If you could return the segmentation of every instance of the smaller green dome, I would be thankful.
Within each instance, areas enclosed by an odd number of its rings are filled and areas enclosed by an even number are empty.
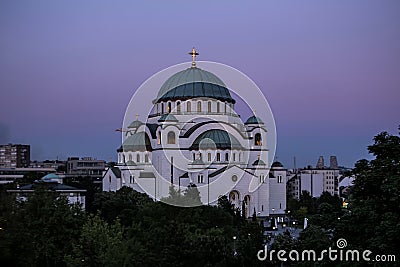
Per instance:
[[[275,161],[271,166],[271,168],[283,168],[283,164],[281,162],[277,161]]]
[[[137,128],[141,126],[142,124],[143,126],[143,122],[139,121],[140,120],[136,120],[132,122],[128,127],[129,128]]]
[[[165,115],[164,113],[158,121],[159,122],[178,122],[177,118],[172,114],[170,114],[166,113]]]
[[[249,117],[245,123],[245,125],[252,124],[264,124],[264,123],[260,118],[253,115],[254,116]]]
[[[151,151],[152,149],[150,140],[148,136],[145,132],[138,132],[128,137],[123,143],[121,147],[117,150],[118,152],[129,151]]]
[[[53,173],[50,173],[41,178],[41,180],[50,180],[55,179],[59,179],[61,178],[57,175]]]
[[[266,165],[264,161],[260,159],[258,159],[251,165],[255,166],[260,165]]]
[[[202,148],[214,148],[214,144],[216,149],[243,149],[243,147],[237,139],[232,135],[227,132],[228,131],[217,129],[213,129],[205,132],[199,135],[195,140],[190,148],[190,150],[199,150],[201,141],[204,140],[202,144]]]

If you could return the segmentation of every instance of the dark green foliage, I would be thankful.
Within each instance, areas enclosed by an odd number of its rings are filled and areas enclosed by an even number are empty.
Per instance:
[[[96,194],[93,203],[93,209],[100,212],[101,217],[107,221],[107,222],[112,223],[118,218],[119,218],[122,225],[126,226],[130,226],[137,213],[142,206],[153,201],[145,194],[136,191],[129,187],[123,187],[116,192],[103,192]]]
[[[175,190],[174,186],[170,186],[169,191],[169,196],[165,198],[162,199],[162,201],[169,204],[174,206],[187,207],[194,207],[202,205],[202,203],[200,197],[200,193],[197,188],[195,184],[190,184],[187,189],[182,192],[180,189]]]
[[[351,247],[363,249],[368,249],[375,253],[396,254],[399,259],[398,249],[400,245],[400,150],[400,137],[383,132],[374,137],[375,143],[367,148],[376,157],[372,161],[361,160],[356,163],[353,173],[356,177],[350,196],[349,212],[339,221],[337,228],[336,236],[344,237],[348,239]]]
[[[85,216],[80,206],[74,205],[69,205],[66,198],[60,197],[46,191],[39,190],[30,196],[28,200],[15,203],[10,205],[7,210],[2,210],[1,221],[3,229],[0,234],[0,247],[6,248],[1,252],[0,260],[2,266],[64,266],[64,256],[72,250],[72,243],[80,236],[80,226],[85,222]]]
[[[234,210],[226,197],[220,199],[219,206],[200,206],[189,208],[173,206],[160,202],[153,202],[147,195],[139,193],[126,186],[115,192],[103,192],[95,195],[93,205],[96,215],[86,215],[80,207],[68,205],[67,200],[47,191],[39,191],[32,195],[27,201],[15,202],[15,196],[1,193],[0,212],[0,222],[3,230],[0,230],[1,266],[229,266],[256,266],[260,264],[256,257],[257,251],[262,248],[263,234],[258,222],[250,222],[241,217],[240,212]],[[169,198],[182,200],[189,204],[198,204],[200,200],[197,187],[190,187],[182,193],[174,190]],[[236,236],[235,245],[238,256],[234,256],[233,236]]]
[[[101,193],[102,188],[102,184],[95,184],[90,176],[80,176],[76,178],[66,178],[64,181],[65,184],[81,189],[85,189],[87,191],[84,193],[85,197],[85,208],[87,212],[95,213],[96,211],[95,207],[93,206],[93,202],[95,198],[95,194],[97,193]]]
[[[243,217],[241,210],[235,210],[225,195],[218,200],[218,206],[208,206],[200,205],[200,196],[196,187],[192,186],[182,192],[171,187],[169,196],[166,200],[173,204],[183,204],[196,207],[184,208],[154,201],[144,194],[139,193],[125,186],[116,192],[104,192],[93,194],[91,207],[86,213],[78,206],[68,204],[66,199],[44,190],[38,190],[25,201],[15,201],[15,196],[4,192],[10,185],[1,187],[0,198],[0,266],[265,266],[271,263],[257,261],[257,251],[263,248],[263,233],[254,211],[250,221]],[[341,199],[324,192],[319,198],[313,198],[306,192],[302,192],[299,202],[289,198],[288,205],[292,219],[298,219],[301,223],[305,217],[309,219],[308,227],[301,233],[298,240],[294,240],[288,232],[276,237],[272,249],[299,250],[315,249],[317,252],[334,246],[337,238],[346,238],[349,249],[370,250],[376,254],[398,254],[400,228],[400,137],[382,133],[375,137],[375,143],[368,148],[375,157],[372,161],[362,160],[357,163],[353,172],[356,177],[355,184],[349,196],[349,208],[345,210],[341,208]],[[319,262],[319,266],[339,266],[342,264],[329,262]],[[299,262],[295,266],[309,266],[311,262]],[[82,185],[88,188],[92,185]]]
[[[73,246],[72,253],[65,256],[65,261],[67,265],[72,267],[83,266],[123,266],[127,256],[125,244],[126,242],[123,238],[123,233],[122,228],[118,221],[110,225],[97,215],[95,216],[90,216],[83,226],[82,229],[81,235],[78,240],[73,242]]]

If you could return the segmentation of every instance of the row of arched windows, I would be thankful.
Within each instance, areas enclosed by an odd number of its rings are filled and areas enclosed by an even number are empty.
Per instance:
[[[229,153],[230,152],[226,152],[225,154],[218,152],[216,154],[216,162],[220,162],[223,161],[228,162],[230,158]],[[241,153],[232,153],[232,159],[235,163],[237,161],[240,162],[241,160]],[[212,153],[208,152],[207,155],[207,161],[210,162],[212,161]],[[202,160],[203,160],[203,156],[201,152],[197,154],[199,159]],[[193,162],[196,158],[196,153],[193,153]],[[222,156],[224,155],[224,160],[222,160]]]
[[[129,161],[133,161],[133,154],[128,154],[128,160],[126,160],[126,158],[125,154],[122,154],[122,159],[120,155],[120,162],[125,163]],[[141,162],[141,156],[138,152],[138,154],[136,154],[136,161],[134,162],[139,163]],[[144,162],[147,163],[149,162],[149,156],[148,154],[144,154]]]
[[[163,114],[164,112],[169,113],[173,112],[178,114],[182,112],[182,105],[181,101],[177,101],[175,109],[173,109],[172,104],[172,102],[167,102],[165,107],[165,103],[163,102],[156,104],[156,113],[159,114]],[[206,111],[208,112],[206,113],[210,113],[214,112],[219,113],[223,112],[226,113],[230,110],[228,108],[234,109],[233,108],[233,104],[232,104],[225,102],[216,101],[216,107],[214,111],[212,107],[213,107],[212,102],[214,101],[207,101]],[[187,101],[185,106],[186,110],[185,111],[189,113],[192,112],[196,111],[198,113],[203,112],[203,106],[202,101],[198,100],[195,104],[195,109],[192,110],[192,101]],[[223,110],[222,112],[221,106],[221,102],[223,106]]]

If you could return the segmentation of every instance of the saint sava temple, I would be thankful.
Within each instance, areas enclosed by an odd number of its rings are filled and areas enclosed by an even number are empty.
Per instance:
[[[171,186],[184,190],[189,186],[197,186],[203,204],[216,205],[219,197],[225,194],[236,208],[245,209],[244,213],[249,217],[255,214],[260,217],[284,214],[286,207],[286,192],[287,172],[278,161],[269,166],[269,152],[266,124],[258,117],[253,115],[243,122],[235,110],[235,101],[223,80],[212,73],[196,66],[195,58],[198,53],[192,49],[192,66],[178,72],[167,79],[154,97],[152,110],[145,121],[140,121],[137,116],[126,128],[122,129],[124,140],[121,146],[117,149],[119,163],[108,169],[103,177],[103,191],[115,191],[126,185],[140,192],[144,192],[157,200],[167,197]]]

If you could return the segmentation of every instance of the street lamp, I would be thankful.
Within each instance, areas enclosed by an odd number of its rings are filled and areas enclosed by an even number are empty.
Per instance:
[[[236,238],[238,237],[234,236],[233,235],[234,249],[234,256],[236,257],[237,256],[236,245]]]

